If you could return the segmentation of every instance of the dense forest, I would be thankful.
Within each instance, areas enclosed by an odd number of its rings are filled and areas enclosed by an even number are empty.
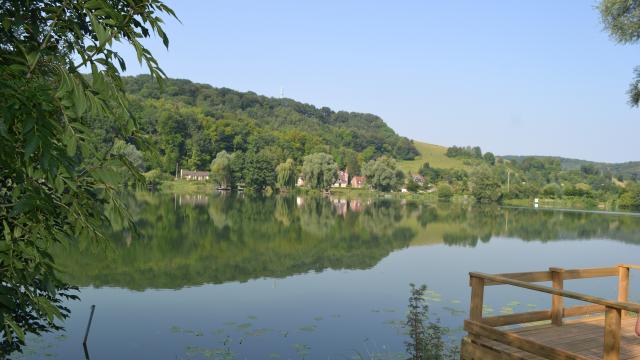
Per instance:
[[[104,118],[92,119],[91,127],[96,130],[95,140],[106,154],[113,146],[143,171],[158,169],[164,173],[174,173],[177,167],[194,170],[209,170],[211,162],[219,152],[250,154],[256,158],[268,160],[273,166],[290,159],[299,164],[305,155],[320,152],[331,154],[341,168],[350,160],[360,163],[385,155],[400,159],[413,159],[418,153],[411,140],[399,136],[377,116],[369,114],[339,111],[334,111],[326,107],[321,108],[284,98],[270,98],[250,92],[240,92],[225,88],[216,88],[209,85],[194,83],[188,80],[167,79],[160,88],[148,75],[122,78],[131,104],[131,110],[143,136],[147,135],[149,147],[135,147],[131,144],[115,144],[112,140],[112,121]]]

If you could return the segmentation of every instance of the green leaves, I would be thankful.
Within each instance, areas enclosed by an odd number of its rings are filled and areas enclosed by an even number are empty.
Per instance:
[[[24,343],[25,339],[25,334],[22,328],[10,317],[6,317],[4,321],[5,321],[5,333],[10,334],[11,334],[10,328],[17,335],[20,341]]]
[[[69,315],[62,300],[75,298],[69,293],[74,289],[59,279],[48,248],[53,244],[82,236],[95,240],[102,239],[101,228],[110,224],[105,216],[105,204],[123,218],[130,218],[123,204],[114,199],[123,178],[119,173],[123,168],[137,179],[141,178],[138,168],[128,159],[111,159],[109,154],[101,153],[90,140],[94,132],[88,125],[92,117],[107,118],[119,117],[113,127],[115,138],[132,139],[136,125],[126,102],[119,73],[114,62],[124,71],[126,65],[121,57],[111,49],[114,39],[137,46],[155,78],[163,74],[152,54],[137,41],[149,35],[148,25],[168,45],[168,39],[160,27],[162,22],[158,14],[161,1],[143,1],[90,0],[86,1],[38,0],[30,1],[18,0],[3,3],[1,23],[3,45],[0,50],[0,211],[2,238],[0,242],[0,272],[3,276],[0,289],[0,354],[9,354],[24,345],[25,333],[37,333],[60,328],[53,321]],[[88,68],[91,75],[80,74]]]
[[[640,42],[640,0],[602,0],[598,7],[605,28],[616,42],[624,44],[632,44]],[[630,85],[628,92],[630,105],[636,107],[640,104],[639,75],[640,71],[636,68],[634,71],[634,79]]]
[[[76,154],[77,146],[77,139],[75,134],[70,126],[68,126],[63,136],[63,142],[66,146],[66,152],[68,156],[73,156]]]

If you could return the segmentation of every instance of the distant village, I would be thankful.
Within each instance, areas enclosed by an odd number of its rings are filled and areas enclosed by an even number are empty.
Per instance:
[[[345,170],[339,170],[336,182],[331,186],[334,188],[347,188],[347,187],[359,189],[366,187],[366,176],[354,176],[350,177],[349,173]],[[198,171],[180,170],[180,179],[191,181],[208,181],[210,178],[210,172],[206,171]],[[418,174],[410,174],[410,179],[418,185],[423,186],[425,182],[425,178]],[[302,176],[298,176],[296,183],[296,187],[305,187],[305,180]],[[407,192],[407,189],[403,187],[400,191]]]

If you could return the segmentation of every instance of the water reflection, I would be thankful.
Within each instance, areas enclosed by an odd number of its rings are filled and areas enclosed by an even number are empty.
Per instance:
[[[393,251],[413,245],[440,244],[472,247],[498,236],[519,238],[529,241],[550,241],[576,239],[609,239],[631,243],[640,243],[640,219],[633,216],[467,206],[451,204],[435,205],[389,199],[366,200],[307,196],[250,197],[236,194],[163,195],[140,192],[130,195],[127,199],[140,233],[138,238],[121,229],[109,235],[113,240],[107,249],[97,248],[82,240],[65,248],[57,248],[55,254],[69,281],[78,286],[113,286],[137,290],[152,288],[179,288],[209,283],[222,283],[267,277],[280,278],[311,271],[321,272],[326,269],[369,269]]]

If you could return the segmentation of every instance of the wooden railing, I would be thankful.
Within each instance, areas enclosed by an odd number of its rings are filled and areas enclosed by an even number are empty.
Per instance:
[[[515,333],[504,331],[495,327],[550,320],[553,325],[562,326],[564,318],[605,312],[605,317],[603,354],[605,360],[620,360],[621,321],[625,311],[640,313],[640,305],[628,302],[630,269],[640,269],[638,265],[621,264],[615,267],[565,270],[560,268],[551,268],[547,271],[492,275],[478,272],[470,272],[471,299],[470,306],[470,319],[465,322],[465,330],[473,337],[487,338],[548,359],[587,359],[580,355],[545,345],[520,336]],[[551,309],[506,315],[483,317],[484,287],[493,285],[510,285],[540,292],[551,294]],[[618,286],[617,301],[605,299],[572,291],[564,290],[564,280],[593,278],[618,276]],[[564,297],[589,303],[591,305],[564,307]],[[552,287],[534,284],[534,282],[552,282]]]

